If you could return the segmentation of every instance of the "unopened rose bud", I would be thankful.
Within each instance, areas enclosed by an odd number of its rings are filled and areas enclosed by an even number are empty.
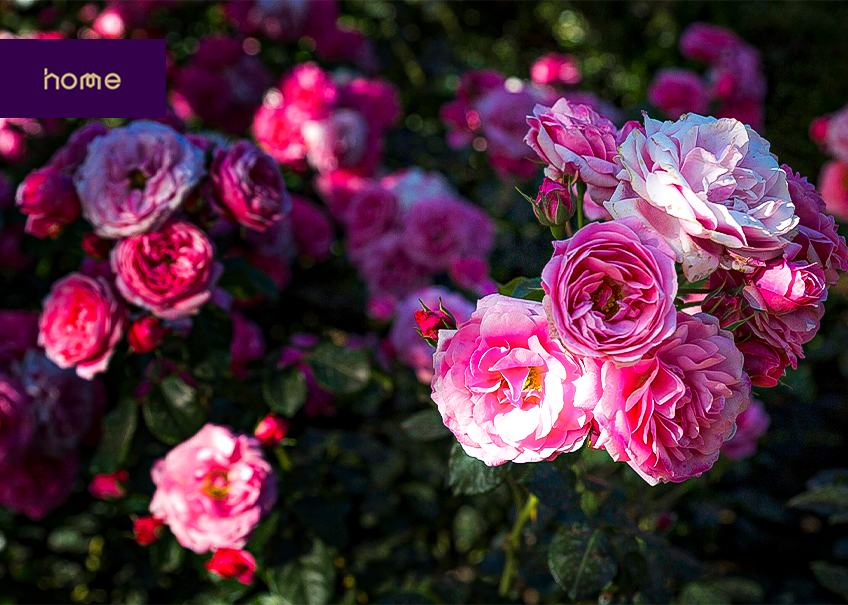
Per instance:
[[[93,497],[103,500],[109,500],[123,498],[126,494],[126,484],[130,478],[127,470],[121,469],[115,472],[95,475],[88,487],[89,491]]]
[[[254,434],[265,447],[273,447],[286,437],[289,427],[289,422],[285,418],[273,413],[265,417],[257,426]]]
[[[152,351],[160,344],[167,332],[167,330],[157,318],[150,316],[145,316],[132,323],[127,335],[130,346],[135,353],[146,353]]]
[[[254,557],[247,551],[229,548],[220,548],[214,552],[212,559],[206,563],[206,569],[224,579],[234,578],[244,584],[252,584],[256,565]]]
[[[155,543],[161,538],[163,523],[162,521],[151,516],[146,516],[135,519],[133,523],[133,532],[135,541],[142,546],[146,546]]]
[[[92,232],[89,232],[84,235],[82,239],[81,246],[85,253],[96,260],[107,260],[112,246],[112,241],[101,238]]]
[[[442,306],[440,301],[440,309],[436,311],[431,310],[422,304],[423,309],[414,311],[417,328],[424,340],[433,346],[437,344],[439,331],[443,329],[456,329],[456,321],[452,315]]]
[[[564,225],[574,213],[574,206],[567,187],[555,181],[545,177],[539,191],[533,207],[534,213],[541,224],[547,227]]]

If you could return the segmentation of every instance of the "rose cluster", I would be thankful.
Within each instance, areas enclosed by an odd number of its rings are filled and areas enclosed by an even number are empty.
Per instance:
[[[679,42],[680,52],[685,58],[705,64],[708,72],[703,76],[687,68],[665,68],[658,71],[648,88],[648,98],[651,104],[674,120],[688,112],[735,118],[759,131],[764,127],[764,101],[767,89],[759,51],[730,30],[719,26],[700,22],[691,24],[683,31]]]
[[[540,197],[548,196],[555,184],[571,202],[587,188],[595,202],[602,203],[612,219],[583,226],[565,238],[554,242],[554,253],[541,274],[542,303],[493,294],[479,301],[469,320],[439,330],[431,392],[444,420],[466,452],[490,465],[551,459],[589,444],[628,464],[649,483],[681,481],[710,469],[722,449],[735,457],[747,455],[769,421],[763,409],[739,422],[749,434],[734,446],[726,445],[736,433],[737,421],[751,403],[751,386],[773,387],[818,329],[828,288],[837,281],[836,269],[848,270],[848,248],[814,187],[770,154],[768,142],[738,120],[687,114],[675,122],[660,122],[645,116],[644,123],[617,131],[611,122],[588,107],[561,99],[551,107],[537,106],[527,120],[529,131],[525,140],[547,166]]]
[[[822,166],[818,179],[817,186],[822,198],[827,205],[827,211],[841,221],[848,219],[848,105],[830,114],[816,118],[811,124],[809,130],[810,138],[819,145],[822,151],[828,154],[832,158]]]

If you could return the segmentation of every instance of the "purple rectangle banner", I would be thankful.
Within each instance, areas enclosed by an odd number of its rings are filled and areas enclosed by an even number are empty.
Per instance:
[[[0,39],[0,116],[20,118],[164,118],[166,111],[166,54],[165,41],[161,39],[81,40],[31,39]]]

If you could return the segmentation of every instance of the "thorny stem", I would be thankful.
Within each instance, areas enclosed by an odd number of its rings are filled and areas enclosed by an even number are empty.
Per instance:
[[[499,596],[506,597],[511,589],[514,578],[517,571],[518,561],[517,551],[520,546],[520,540],[522,531],[529,520],[535,518],[538,502],[538,498],[531,493],[518,514],[506,543],[506,560],[499,586]]]

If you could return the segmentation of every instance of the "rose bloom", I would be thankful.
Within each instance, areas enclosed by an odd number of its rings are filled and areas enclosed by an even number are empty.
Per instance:
[[[721,447],[721,453],[734,460],[746,458],[752,456],[756,453],[758,440],[767,432],[771,419],[763,404],[759,399],[752,397],[751,404],[747,409],[740,413],[736,420],[737,429],[735,435]]]
[[[682,33],[679,44],[681,53],[684,57],[700,61],[707,64],[711,64],[719,59],[722,53],[739,45],[742,41],[735,33],[728,29],[723,27],[701,22],[697,22],[689,25]]]
[[[433,354],[435,349],[425,341],[415,329],[417,325],[414,313],[422,308],[421,302],[433,311],[438,311],[441,303],[454,317],[458,323],[467,322],[476,307],[459,295],[439,286],[433,286],[412,293],[398,304],[395,311],[395,319],[389,334],[389,340],[400,362],[414,370],[418,379],[423,383],[430,383],[433,376]]]
[[[545,305],[552,323],[563,345],[573,353],[582,356],[606,358],[623,365],[634,364],[651,348],[674,332],[676,311],[673,302],[678,288],[673,252],[659,235],[643,226],[638,220],[630,218],[603,223],[589,223],[568,240],[554,242],[554,254],[542,272],[542,286],[545,292]]]
[[[80,216],[80,205],[71,176],[49,167],[45,167],[28,174],[17,190],[16,202],[21,212],[27,215],[25,232],[40,238],[56,238],[64,228]]]
[[[742,293],[755,309],[778,315],[792,312],[802,307],[814,305],[825,300],[827,296],[827,292],[824,275],[821,267],[817,264],[811,264],[783,258],[770,261],[763,267],[759,269],[747,280]]]
[[[826,137],[825,136],[827,151],[843,162],[848,162],[848,104],[830,116],[828,121]]]
[[[214,260],[212,243],[202,230],[188,222],[173,220],[157,231],[124,239],[116,245],[111,254],[111,266],[116,275],[117,288],[127,301],[146,309],[161,319],[176,319],[195,314],[210,299],[212,290],[224,268]]]
[[[97,235],[105,238],[118,239],[148,232],[162,225],[183,202],[204,173],[203,153],[175,131],[167,126],[149,121],[136,121],[125,127],[115,129],[91,142],[86,158],[75,174],[74,181],[82,207],[83,216],[92,224]]]
[[[360,250],[379,237],[390,231],[395,227],[398,220],[398,201],[394,194],[378,184],[374,183],[366,186],[351,197],[345,216],[345,222],[348,250],[353,258]]]
[[[138,517],[133,522],[133,536],[137,543],[143,546],[153,544],[161,538],[163,522],[151,516]]]
[[[304,196],[292,196],[292,207],[290,215],[293,239],[300,254],[305,257],[317,261],[327,260],[331,255],[331,248],[335,238],[335,229],[323,209]]]
[[[244,584],[252,584],[256,565],[254,557],[248,551],[226,548],[222,548],[215,551],[211,560],[206,563],[206,569],[224,579],[234,578]]]
[[[466,453],[492,466],[509,462],[535,462],[552,459],[561,453],[574,451],[583,445],[592,424],[591,409],[601,395],[599,378],[593,365],[587,368],[549,335],[547,321],[541,303],[492,294],[478,301],[477,309],[468,321],[458,326],[457,330],[441,330],[434,360],[435,374],[432,383],[432,395],[446,425],[456,436]]]
[[[688,280],[694,282],[712,273],[731,252],[737,257],[730,266],[745,269],[745,258],[767,259],[780,256],[798,222],[788,189],[786,175],[769,150],[769,143],[748,127],[731,118],[718,119],[688,113],[676,122],[660,122],[645,116],[645,133],[633,129],[620,147],[623,168],[617,176],[622,180],[605,206],[614,218],[635,216],[662,235],[674,250]]]
[[[240,548],[245,545],[251,532],[263,515],[270,511],[277,499],[276,478],[270,465],[265,459],[258,440],[251,436],[233,434],[228,428],[207,423],[195,436],[173,448],[164,458],[155,461],[150,474],[157,489],[149,506],[153,516],[167,524],[181,545],[198,553],[221,548]]]
[[[301,130],[306,148],[306,157],[309,164],[317,171],[323,173],[341,169],[351,170],[364,160],[369,136],[369,126],[365,118],[360,112],[350,109],[337,109],[327,117],[319,121],[307,121]]]
[[[78,273],[73,273],[54,283],[49,294],[44,300],[42,313],[39,322],[39,345],[44,347],[47,357],[61,368],[75,367],[77,374],[81,377],[90,380],[95,374],[105,371],[116,346],[123,336],[125,324],[125,313],[110,285],[102,278],[95,279]]]
[[[582,77],[575,57],[569,54],[549,53],[534,61],[530,72],[532,81],[537,84],[543,85],[552,83],[557,84],[575,85],[581,81]]]
[[[682,114],[690,112],[702,114],[708,110],[709,102],[709,91],[706,84],[698,74],[688,69],[672,68],[658,70],[648,88],[648,101],[674,120],[678,119]]]
[[[830,160],[823,165],[819,174],[818,185],[822,198],[827,206],[827,212],[843,223],[848,219],[848,164],[838,160]]]
[[[247,141],[240,141],[230,147],[217,150],[210,168],[210,176],[218,206],[227,217],[250,229],[261,231],[265,231],[291,210],[291,202],[278,166],[272,158]]]
[[[633,366],[619,367],[608,361],[600,368],[603,394],[593,410],[600,434],[592,445],[607,451],[615,461],[625,461],[650,485],[669,481],[678,482],[700,474],[709,469],[718,457],[722,444],[734,435],[736,417],[750,404],[750,380],[743,370],[743,356],[735,346],[732,333],[720,328],[717,318],[701,313],[692,316],[678,312],[677,326],[673,334]]]
[[[143,316],[132,323],[127,333],[128,341],[133,352],[138,354],[145,353],[152,351],[161,343],[168,331],[161,321],[154,317],[150,316]]]
[[[432,273],[429,269],[419,264],[410,257],[403,236],[396,232],[389,232],[362,249],[356,260],[359,271],[367,285],[371,296],[391,295],[396,299],[402,298],[417,289],[428,285]]]

